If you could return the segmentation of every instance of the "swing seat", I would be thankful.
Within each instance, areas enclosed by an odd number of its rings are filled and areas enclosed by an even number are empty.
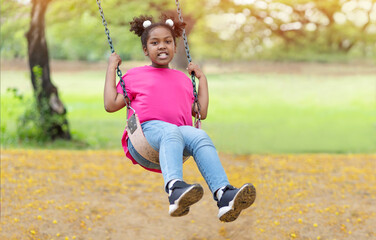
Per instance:
[[[128,136],[133,146],[140,155],[147,160],[156,164],[159,164],[159,154],[148,142],[143,133],[141,125],[138,117],[137,114],[133,113],[131,117],[129,118],[127,122],[126,131],[128,132]],[[187,159],[188,161],[189,156],[183,156],[183,164]]]

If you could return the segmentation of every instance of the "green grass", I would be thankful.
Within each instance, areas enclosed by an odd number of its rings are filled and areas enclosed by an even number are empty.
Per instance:
[[[265,153],[314,153],[318,152],[335,153],[376,153],[375,75],[350,75],[346,76],[309,74],[224,74],[222,75],[208,75],[210,92],[209,116],[203,123],[203,127],[212,138],[219,151],[240,154]],[[26,72],[1,71],[1,111],[2,147],[9,148],[19,147],[34,148],[42,147],[53,148],[66,148],[121,149],[120,141],[125,124],[125,110],[110,114],[103,109],[103,87],[105,71],[100,71],[65,73],[53,73],[53,81],[58,87],[60,95],[68,111],[68,118],[74,141],[70,142],[61,141],[45,144],[20,142],[16,140],[16,118],[22,111],[23,106],[21,102],[13,98],[11,93],[5,91],[9,87],[16,87],[25,95],[31,96],[31,85]]]
[[[317,76],[263,74],[265,75],[237,75],[213,76],[210,84],[211,92],[210,108],[212,116],[208,119],[207,130],[214,139],[219,150],[228,152],[245,153],[291,153],[314,152],[344,153],[353,152],[375,152],[376,146],[375,80],[375,76]]]

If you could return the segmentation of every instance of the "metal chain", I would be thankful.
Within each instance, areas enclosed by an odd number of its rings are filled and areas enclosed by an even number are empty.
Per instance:
[[[197,128],[198,126],[199,128],[201,119],[200,110],[200,106],[198,102],[198,95],[196,89],[196,85],[195,76],[194,72],[192,72],[191,77],[193,88],[194,102],[197,108],[197,112],[195,109],[196,114],[195,119],[195,124]],[[182,36],[184,43],[186,54],[188,60],[188,64],[189,63],[193,62],[190,54],[188,42],[186,32],[184,28]],[[176,0],[175,1],[177,7],[177,11],[180,22],[183,22],[182,12],[180,6],[179,2],[180,1]]]
[[[100,14],[102,19],[102,23],[105,28],[105,32],[107,36],[108,42],[111,50],[111,54],[115,52],[113,45],[112,40],[110,36],[109,30],[107,27],[107,22],[105,19],[102,7],[101,6],[101,2],[100,0],[96,0],[97,4],[99,8]],[[127,97],[129,101],[129,104],[125,101],[128,108],[129,108],[130,102],[130,100],[128,96],[125,88],[125,84],[122,78],[123,75],[119,67],[118,65],[116,70],[117,74],[120,79],[120,83],[123,93],[124,97],[124,101]]]

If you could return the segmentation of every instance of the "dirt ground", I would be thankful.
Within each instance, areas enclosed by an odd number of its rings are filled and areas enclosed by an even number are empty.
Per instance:
[[[184,168],[184,179],[190,183],[197,182],[203,185],[205,193],[203,199],[191,207],[190,212],[187,216],[176,218],[168,216],[168,196],[163,190],[163,180],[160,174],[147,172],[126,159],[121,151],[10,150],[1,150],[1,190],[2,198],[0,239],[83,240],[142,240],[146,239],[203,240],[250,239],[254,240],[271,239],[328,239],[332,240],[355,239],[359,240],[376,239],[376,155],[329,155],[323,154],[307,155],[261,155],[235,156],[220,154],[221,160],[232,184],[239,187],[246,182],[251,182],[257,187],[257,198],[255,204],[243,212],[234,223],[222,223],[217,218],[218,209],[206,184],[196,167],[193,159],[189,159]]]

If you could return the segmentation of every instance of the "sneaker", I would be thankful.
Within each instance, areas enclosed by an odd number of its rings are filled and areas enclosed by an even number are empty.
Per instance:
[[[197,202],[202,198],[203,194],[203,189],[201,185],[197,184],[188,184],[182,181],[176,181],[169,190],[169,203],[170,201],[169,212],[170,216],[183,216],[189,213],[189,207],[193,204]]]
[[[252,205],[255,200],[256,196],[256,191],[255,187],[251,184],[248,183],[243,185],[240,189],[238,189],[230,185],[226,186],[223,190],[223,195],[217,203],[219,210],[218,217],[220,221],[227,222],[231,222],[237,219],[242,210],[247,208]]]

